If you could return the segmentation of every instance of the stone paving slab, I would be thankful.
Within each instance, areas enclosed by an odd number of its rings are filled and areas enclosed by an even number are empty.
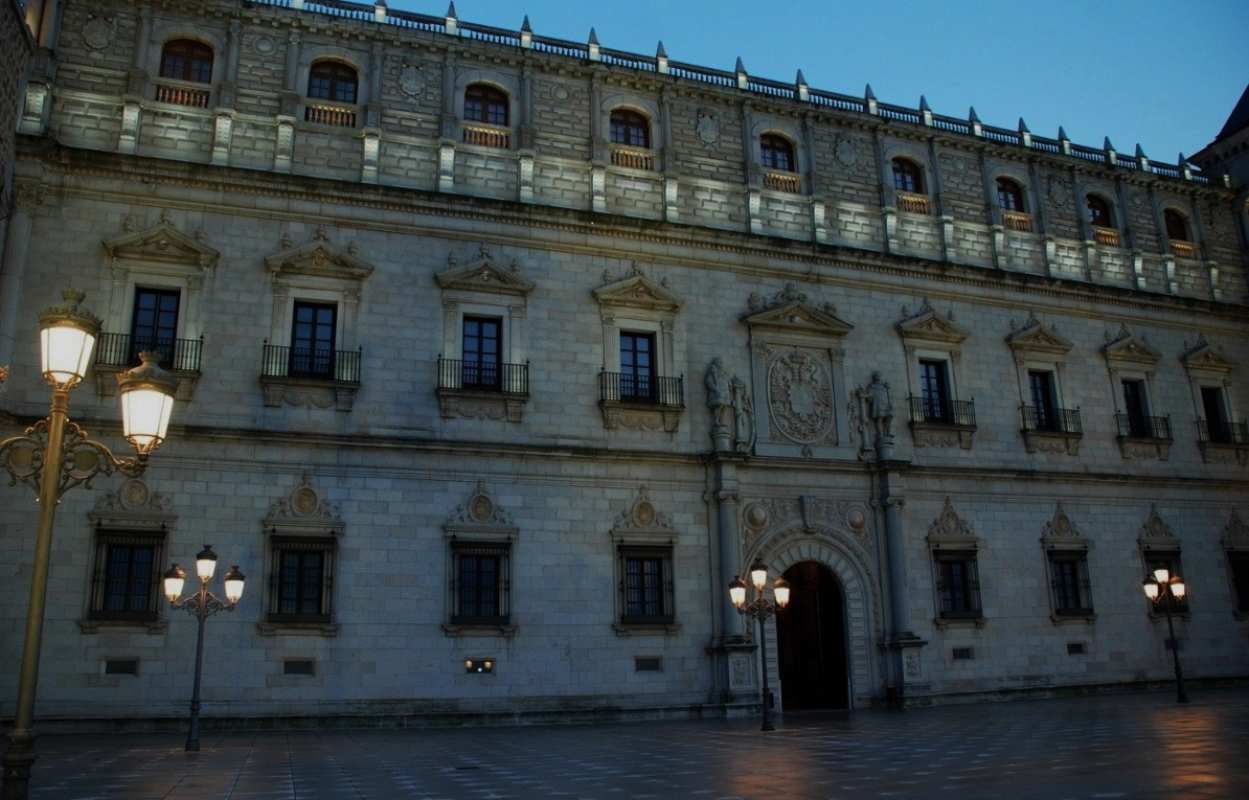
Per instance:
[[[986,798],[1003,799],[1182,798],[1189,800],[1249,798],[1249,690],[1199,691],[1187,707],[1164,693],[977,704],[895,712],[869,711],[832,715],[788,716],[774,733],[760,734],[755,720],[658,722],[589,726],[285,732],[210,735],[197,755],[183,752],[181,737],[168,735],[46,736],[40,740],[32,797],[44,800],[200,800],[328,800],[332,798],[414,798],[420,800],[501,800],[505,798],[558,798],[566,800],[648,800],[658,798],[804,800],[883,798]]]

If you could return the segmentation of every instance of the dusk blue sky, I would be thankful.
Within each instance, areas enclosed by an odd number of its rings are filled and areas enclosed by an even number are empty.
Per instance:
[[[1214,138],[1249,81],[1249,0],[1192,0],[1188,2],[974,2],[912,3],[832,2],[754,2],[691,0],[675,3],[646,0],[594,3],[551,0],[459,0],[456,11],[462,20],[517,30],[526,12],[536,33],[584,42],[593,25],[603,46],[650,54],[661,38],[671,59],[731,70],[738,54],[751,74],[789,81],[801,67],[811,86],[858,96],[869,81],[880,100],[915,107],[923,93],[935,112],[963,117],[972,104],[983,122],[1013,128],[1021,115],[1034,133],[1053,137],[1061,123],[1074,142],[1098,146],[1107,134],[1119,151],[1130,153],[1138,141],[1153,160],[1173,162],[1179,150],[1191,155]],[[389,7],[440,16],[447,9],[444,1],[390,0]]]

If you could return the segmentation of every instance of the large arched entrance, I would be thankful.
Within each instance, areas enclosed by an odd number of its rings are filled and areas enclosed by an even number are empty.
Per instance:
[[[776,618],[778,661],[780,675],[782,704],[785,711],[811,709],[848,709],[848,662],[846,648],[844,597],[839,581],[828,567],[815,561],[801,561],[789,567],[783,574],[791,587],[791,599],[787,608],[778,611]]]

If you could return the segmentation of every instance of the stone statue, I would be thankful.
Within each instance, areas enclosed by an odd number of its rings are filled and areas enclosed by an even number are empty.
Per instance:
[[[711,415],[711,436],[715,451],[725,451],[731,449],[731,434],[729,417],[732,413],[731,387],[720,357],[714,357],[707,368],[704,381],[707,395],[706,403]]]
[[[881,380],[881,375],[879,371],[873,371],[871,383],[866,387],[865,394],[867,402],[867,415],[873,425],[878,436],[892,436],[892,425],[894,412],[889,385]]]
[[[752,450],[756,435],[753,406],[749,388],[746,383],[734,375],[730,382],[734,420],[734,449],[741,453],[748,453]]]

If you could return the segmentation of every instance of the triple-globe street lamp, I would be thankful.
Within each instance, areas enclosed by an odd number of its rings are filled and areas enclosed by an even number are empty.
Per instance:
[[[173,608],[183,608],[198,619],[195,669],[188,734],[185,746],[185,751],[196,751],[200,749],[199,730],[200,692],[203,658],[205,622],[208,617],[222,611],[234,611],[243,593],[245,578],[236,564],[223,577],[225,598],[224,602],[207,589],[215,572],[218,557],[209,544],[205,544],[203,549],[196,556],[196,572],[200,585],[196,592],[183,598],[182,594],[187,574],[176,562],[163,575],[164,594]]]
[[[35,762],[33,721],[55,511],[61,497],[73,487],[90,485],[95,476],[116,472],[136,478],[146,470],[148,458],[165,439],[174,402],[175,381],[157,365],[159,353],[140,353],[141,364],[117,377],[124,437],[135,449],[137,456],[119,458],[103,443],[87,438],[87,431],[67,418],[70,393],[85,377],[102,321],[79,306],[85,294],[69,289],[62,294],[65,304],[47,309],[39,317],[42,375],[52,388],[50,415],[27,428],[22,435],[0,440],[0,462],[10,477],[10,486],[22,482],[35,491],[40,510],[21,664],[16,712],[3,765],[4,800],[24,800],[28,797],[31,766]]]
[[[771,714],[766,641],[765,621],[775,614],[777,610],[785,608],[790,601],[790,587],[782,577],[776,577],[773,582],[773,599],[769,599],[765,593],[768,577],[768,567],[760,561],[756,561],[749,572],[754,591],[754,598],[747,602],[747,585],[739,576],[735,576],[729,587],[731,601],[741,615],[757,619],[762,663],[762,684],[761,688],[762,710],[761,731],[774,731]]]
[[[1182,671],[1178,655],[1178,644],[1175,635],[1172,618],[1174,607],[1186,598],[1186,585],[1180,576],[1171,574],[1165,567],[1153,570],[1143,583],[1143,591],[1156,608],[1160,606],[1166,615],[1170,645],[1172,653],[1178,703],[1188,703],[1188,698],[1184,687]]]

